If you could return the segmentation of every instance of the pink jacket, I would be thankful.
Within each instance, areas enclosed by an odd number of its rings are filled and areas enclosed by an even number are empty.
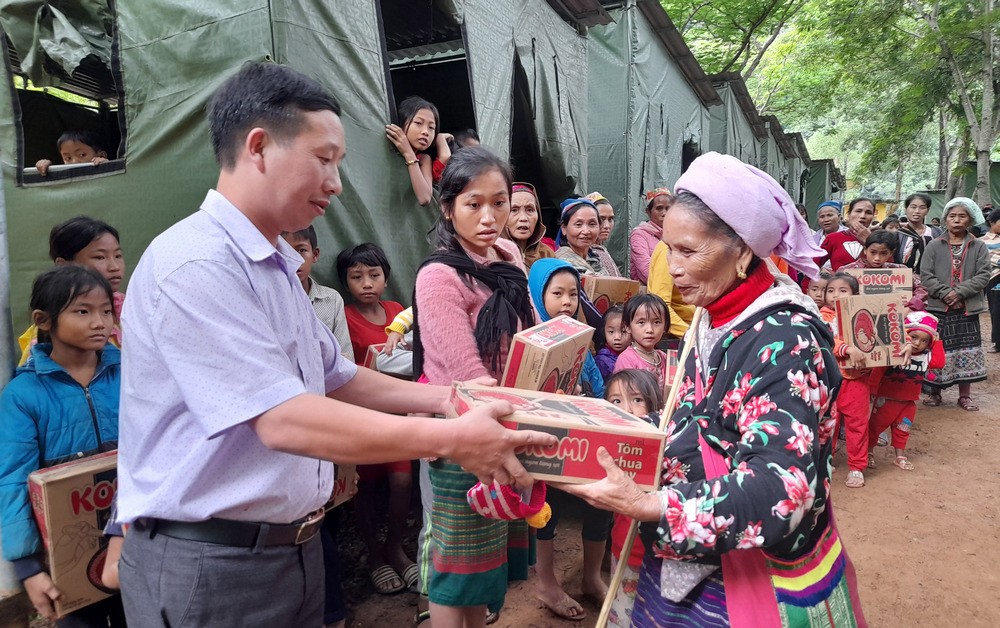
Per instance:
[[[419,319],[421,341],[424,348],[424,374],[431,384],[449,385],[458,380],[467,380],[482,376],[501,377],[502,373],[490,373],[479,354],[474,335],[478,314],[491,292],[487,289],[477,285],[471,290],[465,285],[455,269],[442,263],[432,263],[421,269],[416,279],[415,298]],[[524,270],[521,253],[516,244],[500,237],[493,247],[502,259]],[[472,259],[482,264],[488,264],[487,259],[466,251]],[[504,354],[501,364],[507,359]]]
[[[632,279],[644,284],[648,283],[649,266],[653,251],[660,240],[662,235],[662,229],[649,221],[643,221],[631,233],[629,238],[630,246],[630,275]]]

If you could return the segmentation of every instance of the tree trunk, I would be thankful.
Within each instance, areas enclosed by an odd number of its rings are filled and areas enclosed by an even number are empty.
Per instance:
[[[900,158],[896,173],[895,199],[898,206],[902,198],[902,189],[904,169],[904,162],[903,158]]]
[[[938,165],[935,186],[936,189],[942,189],[946,187],[949,178],[951,157],[947,139],[947,120],[945,106],[940,106],[939,111]]]
[[[977,148],[976,152],[977,172],[976,184],[973,199],[981,207],[987,204],[991,204],[990,186],[991,152],[988,147],[984,150]]]
[[[947,184],[945,198],[949,200],[957,195],[960,190],[964,191],[964,185],[966,164],[971,146],[971,136],[970,132],[967,128],[962,135],[961,143],[955,155],[954,167],[951,169]]]

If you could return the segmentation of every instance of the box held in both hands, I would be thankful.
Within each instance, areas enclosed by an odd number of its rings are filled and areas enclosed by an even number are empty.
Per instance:
[[[837,322],[840,337],[849,345],[858,349],[865,354],[866,367],[897,366],[903,365],[905,361],[901,354],[907,341],[904,328],[905,310],[897,293],[876,295],[844,297],[836,303]]]
[[[452,402],[459,415],[478,405],[499,401],[509,401],[514,407],[514,413],[499,420],[508,429],[542,431],[558,436],[558,443],[553,447],[530,446],[518,451],[517,456],[525,468],[535,479],[568,483],[587,483],[603,479],[607,475],[597,458],[597,448],[604,446],[616,462],[643,490],[655,490],[658,486],[658,474],[663,454],[665,434],[646,421],[627,413],[606,400],[505,388],[454,384],[452,392]]]
[[[28,487],[32,508],[46,551],[49,573],[55,586],[61,591],[62,597],[54,603],[57,616],[61,618],[74,611],[109,597],[114,591],[103,586],[101,578],[107,551],[107,540],[103,532],[110,517],[117,487],[117,451],[112,451],[36,471],[29,476]]]

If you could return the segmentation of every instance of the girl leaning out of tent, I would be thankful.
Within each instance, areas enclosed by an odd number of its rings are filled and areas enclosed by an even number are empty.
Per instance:
[[[418,269],[413,302],[415,318],[413,369],[421,381],[444,385],[457,381],[498,379],[506,362],[506,348],[515,332],[533,325],[535,320],[520,251],[513,242],[498,237],[508,218],[512,179],[510,167],[485,148],[469,147],[456,152],[442,175],[440,197],[442,212],[433,231],[435,250]],[[524,520],[507,521],[484,518],[470,507],[466,493],[478,480],[448,459],[431,462],[433,553],[429,590],[431,619],[435,628],[483,626],[488,610],[498,612],[503,605],[508,579],[526,579],[528,562],[528,527]]]
[[[17,372],[0,397],[0,518],[3,558],[11,562],[37,612],[51,620],[56,618],[53,603],[60,595],[44,565],[41,535],[34,521],[27,488],[29,473],[86,455],[112,450],[117,447],[120,380],[120,352],[108,342],[115,322],[112,287],[98,271],[78,265],[63,265],[45,272],[35,279],[30,299],[32,321],[37,325],[39,342],[32,348],[30,358]],[[60,624],[79,626],[117,626],[125,626],[120,596],[115,596],[79,610],[60,620]]]
[[[398,116],[403,126],[392,124],[386,125],[386,136],[403,157],[414,192],[420,205],[424,206],[431,202],[433,192],[433,185],[438,182],[451,156],[451,150],[448,142],[454,138],[451,134],[438,132],[440,121],[438,110],[434,104],[417,96],[412,96],[403,100],[398,107]]]

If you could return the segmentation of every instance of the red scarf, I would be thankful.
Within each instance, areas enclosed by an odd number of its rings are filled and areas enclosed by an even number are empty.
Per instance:
[[[774,284],[774,279],[765,262],[760,261],[748,277],[731,290],[706,307],[707,311],[711,318],[711,327],[718,328],[733,320],[770,287]]]

